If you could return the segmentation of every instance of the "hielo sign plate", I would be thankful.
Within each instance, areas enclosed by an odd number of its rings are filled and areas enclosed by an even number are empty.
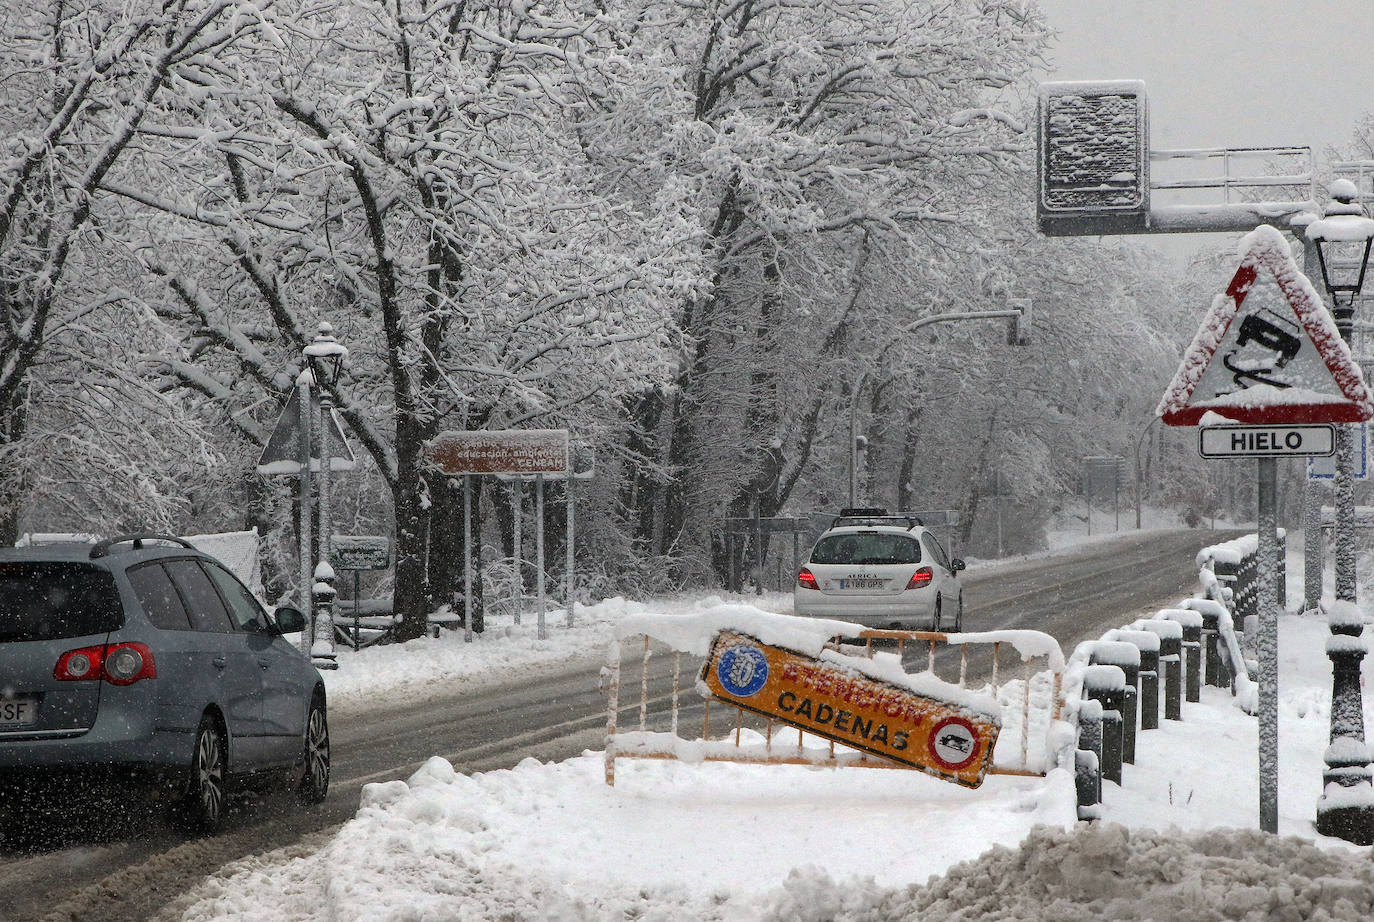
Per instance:
[[[1204,427],[1199,430],[1199,451],[1203,458],[1248,457],[1304,457],[1333,455],[1335,448],[1335,432],[1333,426],[1317,424],[1290,426],[1230,426]]]

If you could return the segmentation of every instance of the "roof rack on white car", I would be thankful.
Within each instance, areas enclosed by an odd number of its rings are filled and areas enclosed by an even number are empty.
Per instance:
[[[885,525],[896,525],[910,529],[925,524],[918,516],[906,513],[889,514],[883,507],[856,507],[854,508],[842,508],[839,515],[832,521],[830,528],[843,527]]]

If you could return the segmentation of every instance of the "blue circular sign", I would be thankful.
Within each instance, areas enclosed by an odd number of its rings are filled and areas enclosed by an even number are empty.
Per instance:
[[[725,651],[717,664],[717,676],[721,684],[727,692],[738,697],[749,697],[758,693],[767,681],[769,669],[767,660],[762,651],[755,647],[745,646],[737,646]]]

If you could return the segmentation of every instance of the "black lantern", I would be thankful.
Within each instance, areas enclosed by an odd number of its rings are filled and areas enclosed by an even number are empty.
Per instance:
[[[318,332],[311,343],[304,348],[303,352],[308,362],[316,384],[323,388],[332,388],[337,382],[343,361],[348,356],[348,350],[334,338],[332,325],[327,322],[320,322]]]
[[[1329,189],[1332,200],[1325,210],[1325,216],[1309,225],[1306,230],[1306,237],[1316,245],[1324,284],[1333,301],[1335,318],[1339,324],[1349,324],[1353,316],[1354,304],[1364,285],[1368,257],[1374,237],[1374,221],[1365,216],[1362,207],[1356,200],[1358,194],[1355,185],[1345,178],[1332,181]],[[1342,329],[1342,333],[1348,335],[1348,329]]]

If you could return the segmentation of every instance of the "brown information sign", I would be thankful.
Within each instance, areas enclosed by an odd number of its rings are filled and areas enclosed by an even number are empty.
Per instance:
[[[446,431],[425,443],[424,456],[428,463],[448,475],[485,474],[565,474],[568,468],[569,442],[567,430],[479,430],[475,431]]]
[[[717,633],[700,677],[715,697],[830,740],[972,788],[979,787],[989,766],[1000,725],[997,717],[954,705],[779,647],[766,645],[746,634],[724,631]]]

